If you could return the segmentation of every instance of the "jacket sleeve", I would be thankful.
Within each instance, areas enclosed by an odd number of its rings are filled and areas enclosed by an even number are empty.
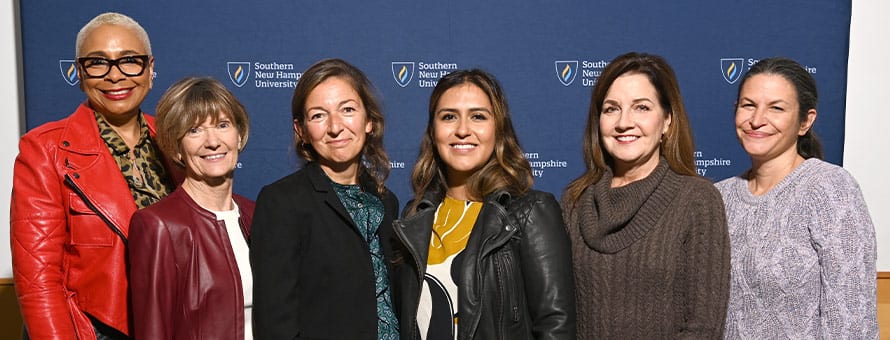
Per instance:
[[[53,158],[52,146],[45,146],[36,137],[27,135],[19,143],[19,154],[15,161],[11,202],[10,227],[11,253],[17,294],[24,322],[32,339],[74,339],[76,335],[74,323],[85,319],[80,311],[69,310],[69,293],[64,286],[64,249],[67,238],[67,216],[65,208],[61,176],[55,167],[57,163]]]
[[[684,245],[682,265],[685,270],[681,273],[684,281],[680,287],[686,287],[682,321],[675,339],[714,339],[723,337],[730,286],[730,249],[729,236],[722,196],[712,184],[702,179],[696,179],[685,192],[690,193],[685,199],[690,201],[689,210],[691,217]]]
[[[296,209],[295,202],[289,202],[283,192],[267,186],[259,193],[251,227],[251,237],[250,259],[253,276],[253,322],[254,339],[292,339],[300,334],[300,322],[298,292],[300,265],[300,240],[295,221],[288,212]]]
[[[818,256],[821,269],[820,321],[821,331],[826,338],[844,338],[875,339],[879,338],[876,311],[876,243],[874,227],[858,184],[844,169],[837,169],[838,173],[828,174],[813,186],[807,196],[810,201],[809,208],[811,240]]]
[[[156,216],[142,210],[134,214],[130,222],[129,247],[130,283],[134,321],[135,339],[173,339],[177,301],[176,290],[178,278],[176,269],[174,244],[171,235],[164,222]]]
[[[532,329],[535,339],[576,339],[574,287],[572,268],[571,245],[566,232],[560,207],[551,193],[541,193],[533,197],[529,213],[525,218],[520,245],[520,254],[529,311],[532,321]]]

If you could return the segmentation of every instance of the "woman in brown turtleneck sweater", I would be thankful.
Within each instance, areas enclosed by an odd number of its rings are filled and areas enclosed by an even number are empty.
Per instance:
[[[583,148],[587,171],[569,185],[563,198],[563,210],[572,244],[576,290],[578,338],[583,339],[631,339],[681,338],[713,339],[722,337],[728,297],[730,265],[728,234],[721,195],[710,182],[696,176],[692,136],[673,71],[663,58],[653,55],[630,53],[618,57],[605,68],[593,92]]]

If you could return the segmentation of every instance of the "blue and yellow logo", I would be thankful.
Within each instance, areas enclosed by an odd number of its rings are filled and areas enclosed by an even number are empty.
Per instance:
[[[402,87],[406,87],[410,82],[413,78],[415,67],[415,62],[392,62],[391,65],[392,74],[394,78],[398,85]]]
[[[59,65],[62,76],[65,81],[71,86],[78,84],[79,80],[77,72],[77,68],[74,60],[59,60]]]
[[[741,76],[743,72],[744,64],[744,58],[720,58],[721,65],[721,69],[723,77],[729,84],[732,84],[738,80]]]
[[[246,83],[249,78],[250,74],[250,62],[227,62],[227,69],[229,77],[233,84],[238,87],[242,87]]]
[[[572,84],[577,74],[578,70],[578,60],[572,61],[555,61],[556,75],[559,80],[564,86],[568,86]]]

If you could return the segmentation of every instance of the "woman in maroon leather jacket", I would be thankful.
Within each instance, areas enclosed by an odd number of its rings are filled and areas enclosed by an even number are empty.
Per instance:
[[[158,103],[158,142],[164,152],[173,156],[177,164],[185,168],[186,179],[177,190],[156,204],[135,213],[132,218],[129,248],[131,289],[136,339],[252,339],[250,312],[252,308],[252,283],[247,240],[254,207],[253,201],[232,193],[233,175],[240,153],[248,139],[249,122],[245,108],[221,83],[210,78],[186,78],[172,85]]]

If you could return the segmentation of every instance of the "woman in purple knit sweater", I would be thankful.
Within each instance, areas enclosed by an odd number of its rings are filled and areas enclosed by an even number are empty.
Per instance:
[[[724,180],[717,185],[725,200],[732,247],[732,280],[725,336],[730,339],[766,339],[789,338],[814,339],[878,339],[876,316],[876,245],[874,228],[857,183],[844,169],[821,160],[821,145],[811,129],[816,118],[817,94],[815,80],[797,62],[783,58],[768,58],[754,65],[741,81],[735,112],[736,132],[740,143],[751,158],[753,167],[741,175]]]

